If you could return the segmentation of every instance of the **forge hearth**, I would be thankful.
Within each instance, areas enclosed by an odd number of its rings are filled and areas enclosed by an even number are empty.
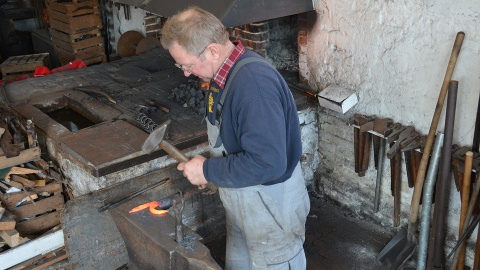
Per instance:
[[[172,123],[167,130],[167,139],[179,149],[190,155],[206,152],[207,139],[206,128],[197,109],[187,108],[182,104],[169,98],[171,90],[189,81],[180,70],[176,69],[168,52],[158,49],[141,55],[103,64],[9,84],[6,89],[6,95],[14,110],[27,119],[32,119],[37,129],[39,143],[42,148],[42,153],[61,166],[75,197],[104,188],[175,163],[162,149],[146,155],[141,149],[141,145],[148,135],[147,123],[160,124],[169,119]],[[156,110],[139,111],[138,107],[159,105]],[[64,119],[66,112],[71,112],[73,119]],[[80,118],[83,123],[76,123]]]

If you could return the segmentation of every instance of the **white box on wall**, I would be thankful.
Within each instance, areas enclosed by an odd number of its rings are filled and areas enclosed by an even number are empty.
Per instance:
[[[355,91],[348,89],[342,87],[337,85],[330,85],[319,93],[318,96],[319,104],[323,107],[339,112],[343,114],[346,112],[356,104],[358,103],[358,99]]]

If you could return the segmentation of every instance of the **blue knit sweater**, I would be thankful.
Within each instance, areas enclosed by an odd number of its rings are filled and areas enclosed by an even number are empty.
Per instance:
[[[297,109],[292,95],[283,77],[270,64],[254,62],[245,65],[239,70],[231,83],[223,108],[222,121],[220,136],[228,153],[227,157],[216,157],[208,159],[203,166],[205,178],[217,187],[238,188],[262,184],[270,185],[284,181],[289,178],[298,163],[302,153],[301,138]],[[255,53],[247,50],[237,62],[246,57],[261,57]],[[215,104],[214,109],[221,96],[222,90],[214,96]],[[209,115],[210,121],[215,118]],[[227,82],[232,78],[228,77]]]

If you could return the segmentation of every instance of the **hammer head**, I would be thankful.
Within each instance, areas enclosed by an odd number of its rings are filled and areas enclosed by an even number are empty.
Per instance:
[[[158,148],[159,145],[162,141],[164,137],[165,133],[166,130],[171,121],[170,122],[170,119],[161,124],[152,131],[145,141],[142,146],[142,150],[148,154],[149,154]]]

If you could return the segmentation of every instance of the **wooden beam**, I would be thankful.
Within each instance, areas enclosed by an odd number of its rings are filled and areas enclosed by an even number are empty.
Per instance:
[[[20,239],[19,232],[13,229],[9,229],[11,230],[4,230],[0,231],[0,237],[11,247],[15,247],[19,245],[20,243]]]
[[[47,254],[64,246],[64,235],[62,230],[58,230],[58,231],[44,235],[38,238],[29,241],[19,246],[0,253],[0,260],[2,263],[2,269],[6,269],[16,265],[36,256],[41,255]]]

